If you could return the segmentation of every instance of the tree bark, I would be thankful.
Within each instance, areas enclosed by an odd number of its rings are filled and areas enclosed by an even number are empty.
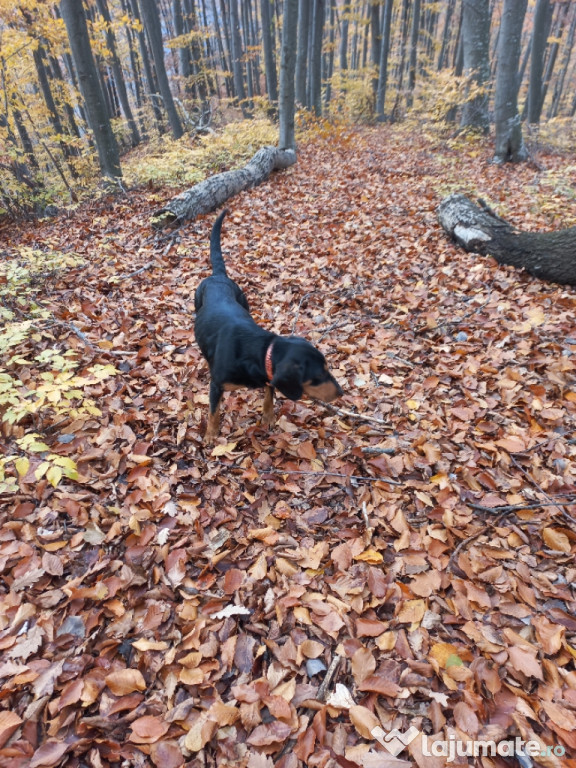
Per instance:
[[[299,11],[298,0],[284,0],[284,16],[282,33],[281,54],[279,108],[279,146],[280,150],[289,149],[295,149],[296,144],[295,137],[295,76],[297,49],[297,38],[298,16]]]
[[[271,146],[265,146],[259,150],[244,168],[225,172],[209,178],[176,196],[155,214],[155,226],[160,228],[173,224],[195,219],[199,215],[213,211],[233,196],[240,192],[259,185],[268,179],[272,171],[284,169],[296,162],[296,152],[291,149],[282,150]]]
[[[160,93],[174,139],[180,139],[184,132],[180,118],[171,92],[170,85],[165,65],[161,22],[158,8],[154,0],[139,0],[141,16],[146,30],[155,67]]]
[[[262,40],[264,52],[265,72],[266,82],[268,97],[273,104],[277,103],[278,99],[278,91],[276,65],[272,31],[273,17],[271,13],[271,4],[270,0],[261,0],[262,34]]]
[[[383,15],[382,30],[382,38],[380,50],[379,72],[376,102],[376,115],[379,122],[385,121],[385,105],[388,75],[388,62],[390,47],[390,37],[392,13],[393,0],[386,0],[386,3]]]
[[[464,105],[461,120],[461,127],[479,128],[486,135],[489,131],[490,119],[489,115],[488,92],[490,73],[489,53],[490,31],[490,7],[489,0],[463,0],[462,32],[463,48],[463,70],[482,91],[477,95],[467,100]]]
[[[115,34],[113,28],[112,18],[106,0],[97,0],[97,7],[106,24],[105,32],[107,45],[111,59],[111,65],[120,103],[129,127],[131,135],[132,145],[137,146],[141,141],[137,125],[132,113],[125,82],[124,74],[118,53]]]
[[[98,154],[101,171],[104,176],[118,177],[122,175],[121,171],[118,146],[111,125],[94,60],[90,43],[84,7],[82,3],[74,0],[61,0],[60,9],[66,28],[81,91],[85,105],[90,127],[93,132]]]
[[[461,246],[467,251],[493,256],[498,263],[510,265],[524,269],[539,279],[560,284],[576,285],[576,227],[556,231],[542,232],[521,232],[499,217],[482,201],[477,206],[464,196],[455,194],[444,199],[438,209],[438,218],[445,231]]]
[[[518,112],[518,93],[519,87],[518,70],[521,48],[521,34],[528,0],[504,0],[504,5],[498,43],[498,58],[494,104],[496,137],[494,163],[523,162],[528,156],[523,142],[520,116]]]
[[[530,75],[528,99],[528,123],[533,124],[539,124],[542,110],[544,93],[543,83],[544,61],[552,18],[552,7],[549,0],[538,0],[535,11],[534,20],[534,29],[532,34]]]

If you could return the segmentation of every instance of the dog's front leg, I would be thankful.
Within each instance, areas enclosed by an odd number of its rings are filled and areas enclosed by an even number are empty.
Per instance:
[[[212,443],[219,434],[220,424],[220,405],[223,393],[223,389],[212,380],[210,383],[209,400],[209,413],[207,429],[203,440],[207,443]]]
[[[275,421],[274,408],[274,388],[266,384],[263,406],[263,410],[262,421],[263,425],[270,428],[270,427],[274,426]]]

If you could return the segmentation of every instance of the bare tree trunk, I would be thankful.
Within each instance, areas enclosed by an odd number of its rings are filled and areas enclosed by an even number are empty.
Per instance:
[[[476,205],[463,195],[451,195],[443,200],[438,209],[438,218],[445,231],[460,245],[467,251],[493,256],[498,263],[518,267],[543,280],[563,284],[576,285],[576,227],[550,232],[521,232],[495,214],[482,200]]]
[[[391,24],[393,4],[393,0],[385,0],[386,4],[383,16],[382,33],[380,52],[379,72],[377,93],[376,108],[377,121],[382,122],[385,120],[385,104],[388,74],[388,63],[390,47],[390,38]]]
[[[544,59],[552,17],[552,9],[549,0],[538,0],[534,17],[534,25],[532,37],[530,75],[528,103],[528,123],[533,124],[539,123],[542,110],[544,93],[543,84]]]
[[[294,150],[296,146],[295,135],[295,75],[297,50],[298,0],[284,0],[284,15],[282,35],[280,79],[279,110],[279,148],[283,150],[287,149]]]
[[[490,13],[489,0],[463,0],[462,34],[463,44],[463,68],[465,73],[475,85],[482,89],[481,93],[465,102],[460,123],[461,127],[479,128],[485,135],[489,130],[490,121],[488,107],[488,87],[490,75],[489,50],[490,34]]]
[[[520,117],[518,111],[518,66],[521,48],[521,34],[528,0],[504,0],[504,5],[498,45],[498,60],[495,93],[495,124],[496,130],[494,162],[498,163],[523,161],[528,157],[523,141]]]
[[[407,102],[409,107],[412,107],[413,99],[413,93],[415,88],[416,78],[417,59],[418,49],[418,42],[420,26],[421,0],[414,0],[413,4],[410,48],[408,78],[408,87]]]
[[[134,119],[129,101],[125,83],[124,75],[117,49],[116,40],[112,25],[112,21],[106,0],[97,0],[97,5],[100,13],[106,23],[106,43],[110,53],[112,69],[120,103],[131,133],[132,145],[135,146],[140,143],[140,136],[136,123]]]
[[[312,52],[310,66],[310,83],[311,87],[310,94],[310,104],[318,118],[322,112],[322,47],[325,16],[325,0],[315,0],[314,5],[313,31],[312,34]]]
[[[118,148],[112,129],[91,48],[83,3],[73,0],[61,0],[60,9],[66,28],[73,58],[90,126],[94,134],[102,175],[117,177],[122,176]]]
[[[298,21],[298,31],[297,52],[295,82],[295,94],[296,102],[301,105],[307,105],[306,93],[307,89],[308,36],[311,19],[312,4],[306,0],[299,0]]]
[[[219,174],[210,178],[179,194],[155,214],[155,226],[162,227],[179,222],[195,219],[199,215],[213,211],[239,192],[257,186],[267,180],[273,171],[287,168],[296,162],[296,152],[291,149],[279,149],[270,145],[260,149],[244,168]],[[285,0],[285,4],[295,2],[295,0]]]
[[[268,97],[272,103],[278,102],[278,90],[275,54],[273,46],[272,25],[273,18],[271,12],[271,4],[270,0],[261,0],[262,34],[262,38],[264,54],[266,85]]]
[[[165,65],[161,23],[158,9],[155,0],[139,0],[140,8],[150,45],[160,92],[174,139],[180,139],[184,132],[181,121],[177,111],[171,91]]]

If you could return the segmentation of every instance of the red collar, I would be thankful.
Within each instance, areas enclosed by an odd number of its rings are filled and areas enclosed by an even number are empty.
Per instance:
[[[265,369],[269,385],[272,383],[273,377],[272,354],[274,343],[274,339],[269,345],[266,352],[265,359]]]

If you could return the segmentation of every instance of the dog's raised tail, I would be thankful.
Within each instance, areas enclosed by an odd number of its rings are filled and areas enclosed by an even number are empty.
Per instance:
[[[210,241],[210,258],[212,269],[214,275],[227,275],[225,265],[223,259],[221,247],[221,234],[222,222],[229,211],[226,208],[217,218],[213,226]]]

